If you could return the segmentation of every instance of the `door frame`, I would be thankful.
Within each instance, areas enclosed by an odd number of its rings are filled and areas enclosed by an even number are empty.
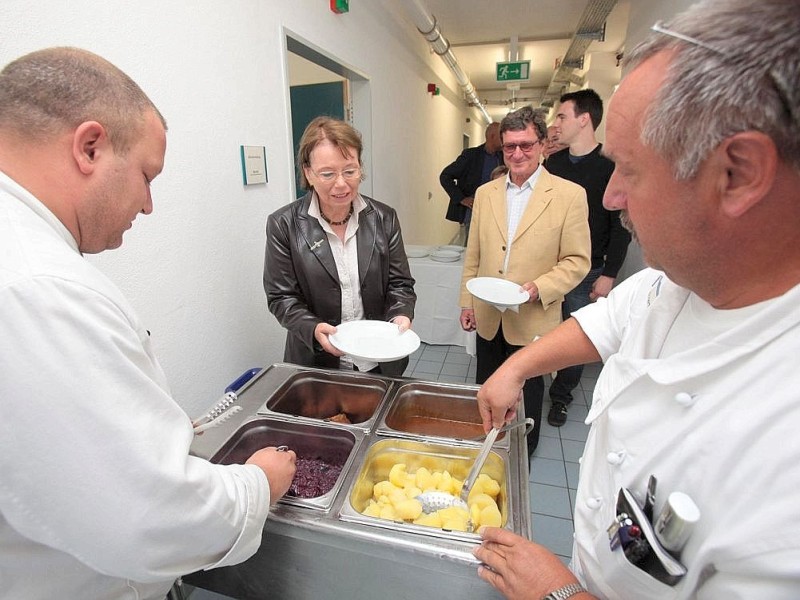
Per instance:
[[[362,72],[287,28],[283,26],[284,54],[284,68],[286,75],[286,94],[287,115],[288,147],[293,148],[290,88],[291,84],[291,75],[288,62],[288,53],[293,53],[344,78],[346,82],[345,88],[350,91],[345,100],[345,119],[361,133],[363,146],[362,157],[365,179],[360,186],[360,191],[369,196],[373,196],[372,171],[372,124],[371,91],[369,78]],[[294,173],[294,155],[290,159],[290,172]],[[296,183],[292,177],[293,197],[297,194]]]

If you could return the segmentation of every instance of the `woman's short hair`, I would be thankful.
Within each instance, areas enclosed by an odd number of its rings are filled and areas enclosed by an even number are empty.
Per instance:
[[[298,149],[297,160],[300,176],[300,185],[302,189],[308,189],[312,187],[305,176],[304,167],[310,167],[310,156],[315,147],[324,140],[328,140],[342,152],[343,156],[347,156],[349,150],[354,149],[360,166],[362,165],[361,158],[363,147],[360,133],[347,122],[328,116],[321,116],[315,118],[309,123],[301,137]]]

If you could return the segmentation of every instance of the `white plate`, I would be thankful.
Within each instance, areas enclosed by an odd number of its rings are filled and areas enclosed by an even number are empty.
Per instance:
[[[453,251],[461,253],[465,251],[465,247],[457,245],[442,245],[437,247],[437,251]]]
[[[406,248],[406,254],[408,258],[423,258],[429,255],[429,248]]]
[[[430,254],[430,258],[435,261],[442,262],[454,262],[458,261],[461,257],[461,253],[456,251],[448,250],[436,250]]]
[[[479,299],[497,306],[501,306],[510,307],[517,306],[529,300],[529,293],[520,290],[521,286],[514,282],[502,279],[490,277],[479,277],[468,280],[466,284],[467,290],[474,296]]]
[[[377,362],[386,362],[400,359],[413,353],[420,345],[420,339],[415,332],[408,330],[400,334],[398,326],[390,322],[373,320],[360,320],[343,323],[337,326],[337,332],[328,337],[333,346],[355,358]]]

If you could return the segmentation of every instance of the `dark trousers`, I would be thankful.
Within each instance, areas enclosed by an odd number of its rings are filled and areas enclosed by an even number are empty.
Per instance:
[[[584,366],[576,365],[559,370],[550,387],[549,393],[551,400],[568,405],[573,401],[572,392],[580,382]],[[591,303],[589,296],[593,285],[602,272],[602,268],[596,268],[589,271],[586,277],[572,291],[565,295],[565,300],[562,304],[562,314],[563,320],[567,320],[572,313]]]
[[[485,340],[480,335],[476,335],[476,356],[477,360],[476,379],[476,384],[482,384],[496,371],[505,360],[522,347],[509,344],[504,338],[501,324],[495,337],[491,340]],[[542,376],[527,379],[523,387],[524,417],[534,418],[534,427],[527,437],[528,454],[531,455],[537,447],[540,433],[544,390],[544,382]]]

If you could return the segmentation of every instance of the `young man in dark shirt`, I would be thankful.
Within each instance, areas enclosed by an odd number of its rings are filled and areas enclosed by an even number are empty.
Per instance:
[[[602,154],[602,144],[597,142],[595,132],[601,121],[603,113],[602,100],[594,90],[586,89],[562,95],[555,123],[560,142],[569,146],[549,156],[545,163],[546,169],[553,174],[581,185],[587,194],[592,251],[590,272],[578,286],[566,295],[562,308],[564,320],[573,312],[609,293],[626,256],[630,235],[621,224],[618,211],[609,211],[603,207],[603,197],[615,164]],[[557,428],[565,424],[574,388],[579,384],[584,367],[576,366],[560,370],[550,387],[551,408],[548,414],[548,422]]]

